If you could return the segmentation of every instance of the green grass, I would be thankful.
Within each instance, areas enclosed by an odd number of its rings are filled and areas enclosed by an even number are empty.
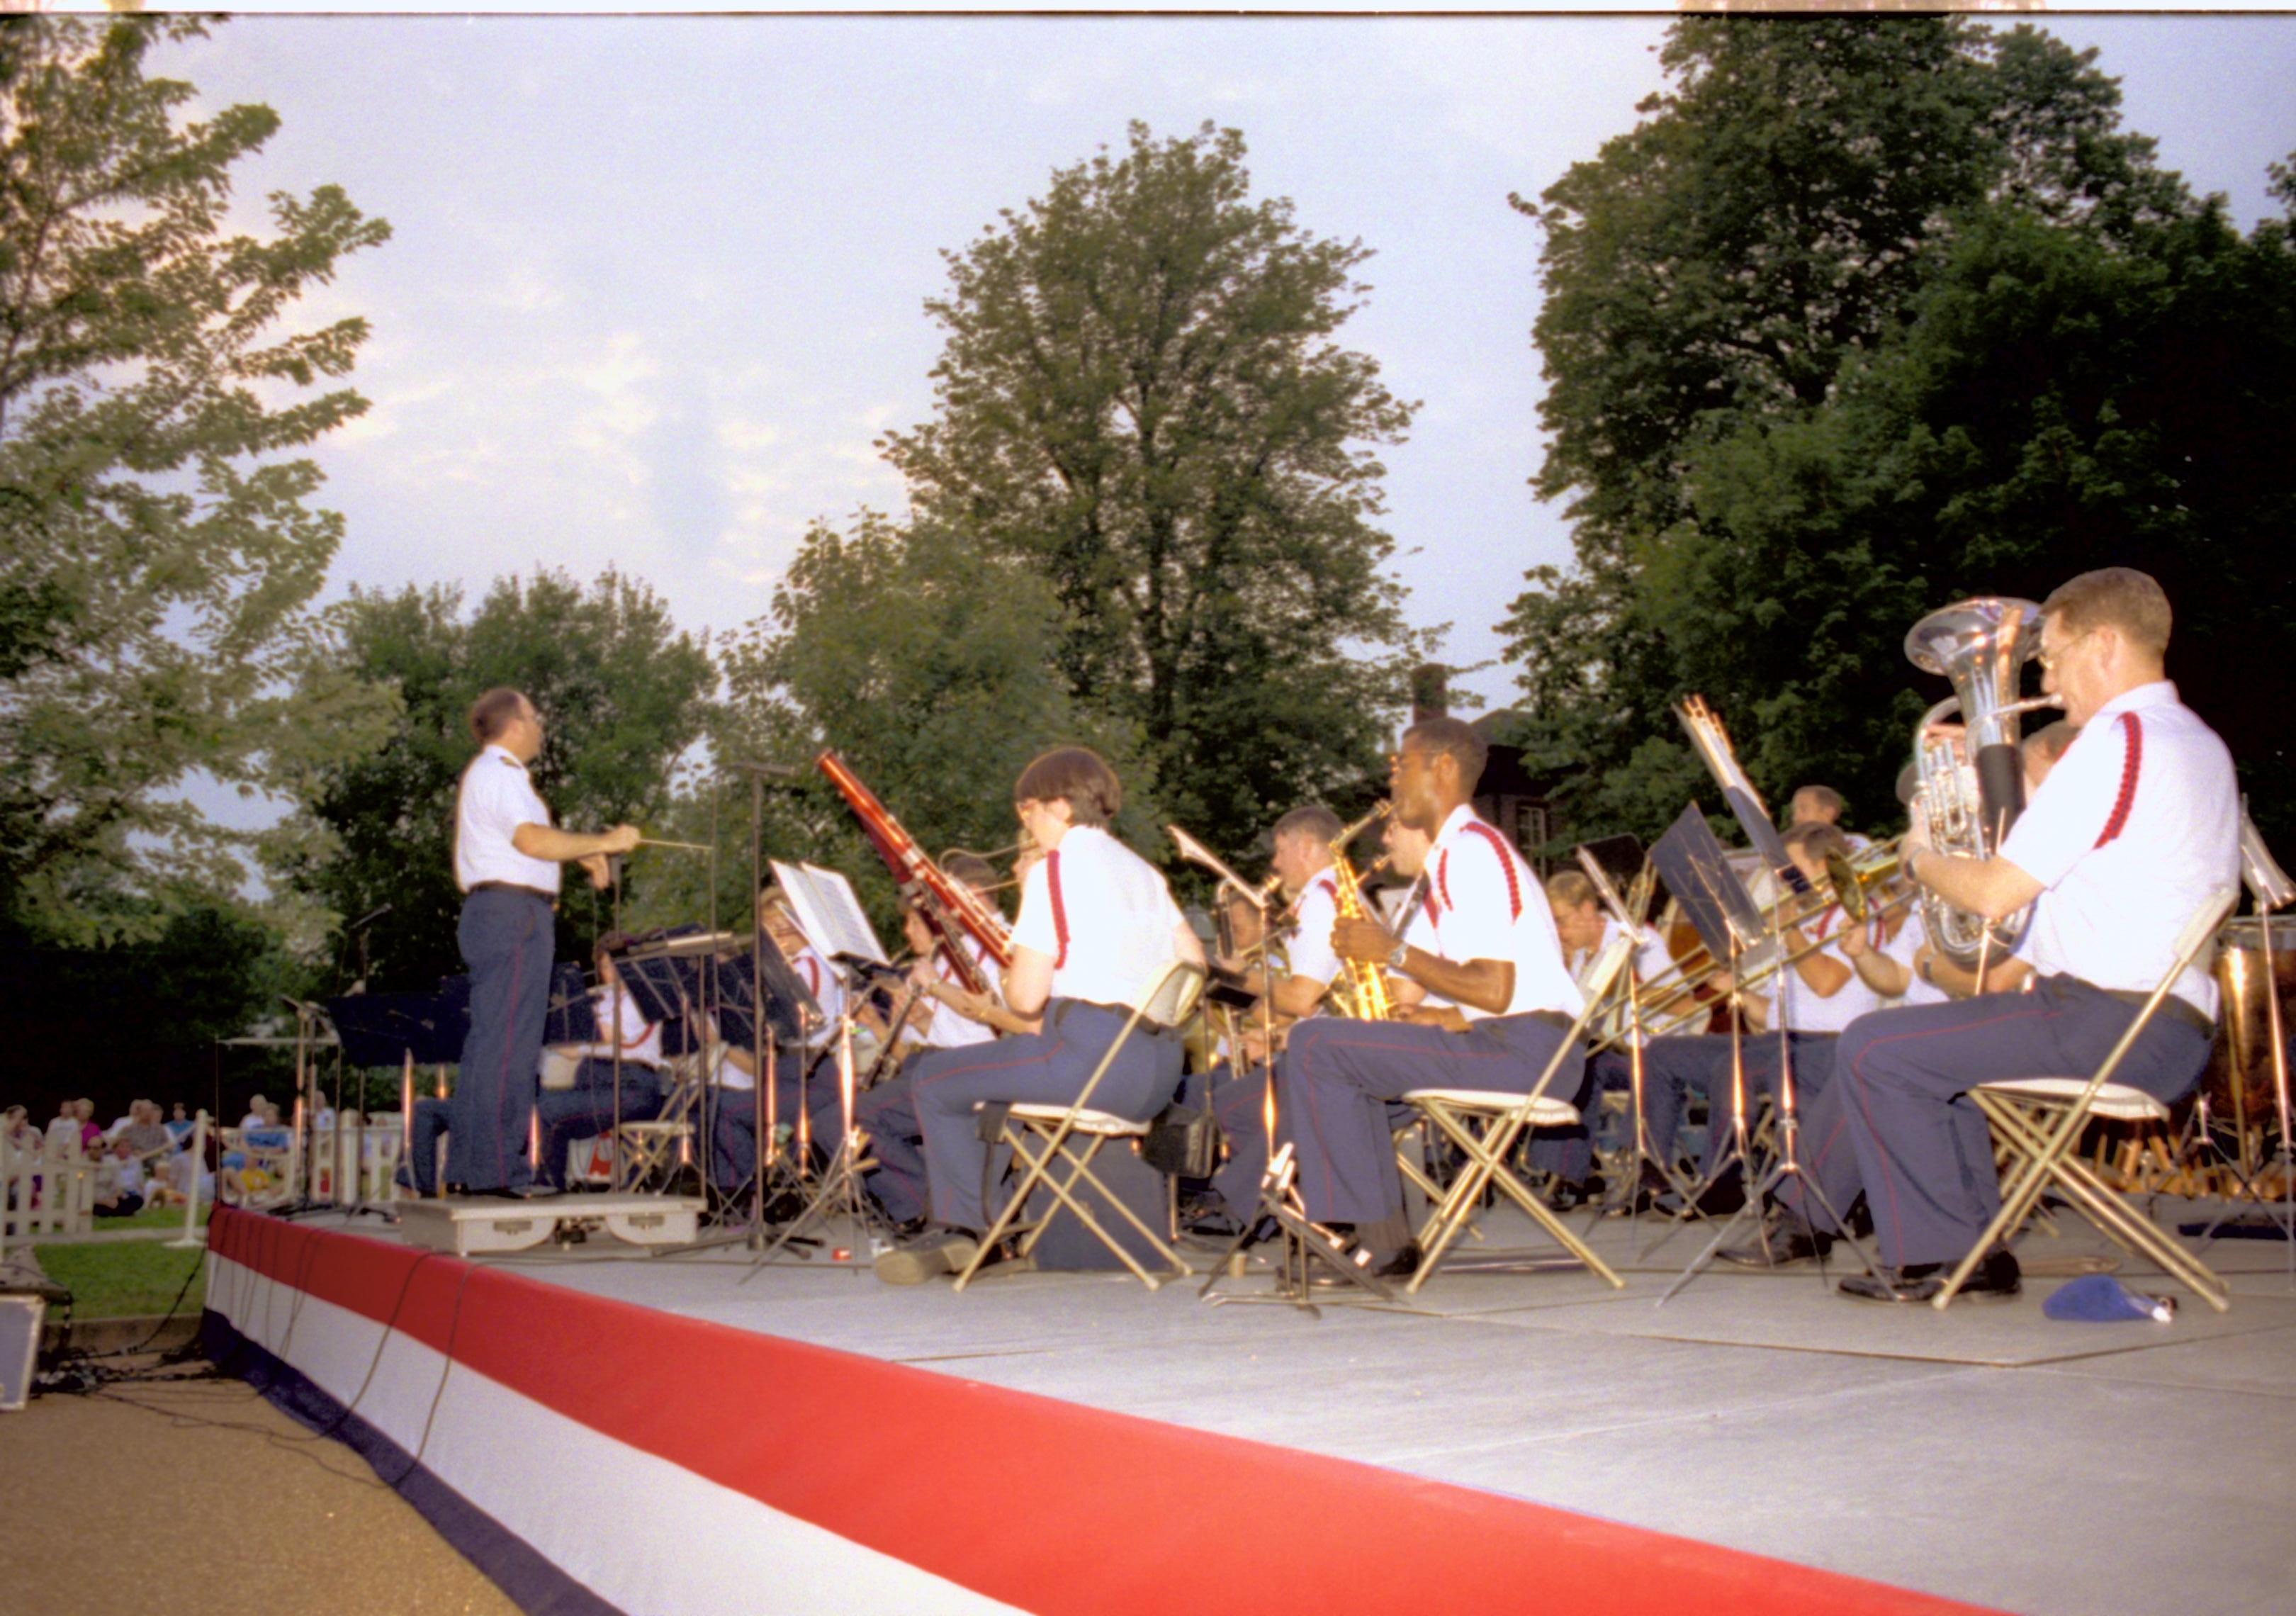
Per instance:
[[[204,1250],[170,1250],[164,1242],[154,1239],[86,1244],[42,1243],[35,1248],[39,1265],[52,1280],[72,1292],[74,1317],[81,1320],[165,1314],[183,1288],[185,1276],[201,1265]],[[183,1213],[179,1209],[156,1209],[125,1218],[99,1220],[98,1229],[180,1227]],[[195,1310],[201,1303],[201,1283],[195,1280],[184,1296],[184,1308]]]

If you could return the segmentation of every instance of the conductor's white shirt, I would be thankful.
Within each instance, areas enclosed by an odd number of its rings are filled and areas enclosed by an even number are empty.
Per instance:
[[[2238,886],[2238,790],[2230,753],[2212,730],[2178,700],[2174,684],[2162,680],[2137,686],[2100,707],[2043,782],[2000,849],[2000,856],[2039,882],[2048,895],[2035,915],[2023,954],[2039,974],[2070,973],[2100,988],[2148,993],[2174,962],[2177,935],[2212,888]],[[2214,1019],[2218,990],[2207,971],[2188,967],[2175,984],[2175,994]]]
[[[561,865],[556,862],[529,857],[516,849],[511,840],[519,824],[534,824],[548,828],[553,823],[549,810],[534,789],[524,764],[499,744],[488,743],[466,765],[458,788],[454,859],[456,883],[465,892],[484,882],[503,882],[554,894],[561,889]]]

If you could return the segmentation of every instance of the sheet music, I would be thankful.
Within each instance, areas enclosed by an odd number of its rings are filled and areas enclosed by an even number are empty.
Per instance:
[[[890,963],[849,881],[842,874],[808,863],[791,865],[775,860],[769,861],[778,884],[788,898],[796,923],[808,940],[825,959],[849,954],[882,965]]]

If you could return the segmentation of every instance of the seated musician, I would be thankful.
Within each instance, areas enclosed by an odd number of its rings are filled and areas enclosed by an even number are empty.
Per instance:
[[[1419,1087],[1456,1087],[1527,1093],[1561,1051],[1548,1092],[1567,1095],[1579,1087],[1584,1055],[1562,1043],[1583,1002],[1563,964],[1551,912],[1521,856],[1472,808],[1471,797],[1486,759],[1486,742],[1470,726],[1448,717],[1424,719],[1406,732],[1391,773],[1396,818],[1430,833],[1427,945],[1400,942],[1375,918],[1343,919],[1333,928],[1332,947],[1341,958],[1372,964],[1453,1001],[1449,1009],[1414,1008],[1386,1023],[1320,1017],[1295,1027],[1276,1070],[1279,1109],[1298,1147],[1299,1190],[1311,1219],[1351,1227],[1357,1245],[1378,1273],[1399,1276],[1417,1267],[1390,1131],[1401,1095]]]
[[[1344,828],[1337,816],[1325,807],[1309,805],[1292,809],[1277,820],[1272,837],[1274,873],[1280,880],[1292,934],[1253,980],[1266,989],[1267,1015],[1251,1012],[1246,1027],[1247,1059],[1214,1069],[1208,1078],[1211,1104],[1228,1147],[1228,1157],[1211,1184],[1230,1218],[1241,1220],[1252,1215],[1269,1153],[1265,1112],[1268,1076],[1265,1043],[1271,1034],[1279,1044],[1290,1024],[1317,1013],[1341,967],[1330,942],[1339,897],[1331,844]]]
[[[967,1266],[989,1220],[983,1199],[989,1146],[979,1136],[976,1106],[1000,1102],[1073,1103],[1140,1006],[1177,962],[1201,967],[1205,955],[1160,874],[1106,829],[1121,804],[1121,788],[1113,772],[1095,752],[1073,746],[1044,753],[1024,769],[1014,788],[1016,816],[1044,857],[1028,871],[1004,989],[1006,1005],[1019,1015],[1044,1015],[1043,1031],[920,1056],[911,1087],[923,1145],[933,1227],[877,1259],[877,1273],[889,1283],[912,1283]],[[1169,1101],[1180,1080],[1185,1054],[1180,1031],[1144,1018],[1128,1034],[1092,1093],[1092,1107],[1137,1121],[1152,1118]]]
[[[785,895],[770,885],[758,893],[758,913],[766,938],[785,958],[821,1013],[819,1022],[810,1027],[801,1045],[768,1051],[773,1070],[773,1114],[777,1127],[794,1127],[808,1098],[808,1076],[820,1064],[834,1058],[839,1022],[845,1010],[845,988],[840,973],[813,947],[796,922]],[[761,1103],[758,1078],[760,1052],[745,1046],[728,1045],[721,1051],[716,1074],[717,1108],[712,1130],[712,1177],[720,1190],[738,1191],[755,1173]],[[882,1023],[865,1009],[856,1021],[882,1032]]]
[[[2180,701],[2163,668],[2172,617],[2167,598],[2149,575],[2117,567],[2075,577],[2042,603],[2043,688],[2062,695],[2068,719],[2081,729],[1994,855],[1973,858],[1935,852],[1919,815],[1906,840],[1909,874],[1956,906],[1997,921],[2046,896],[2033,917],[2024,950],[2034,974],[2030,991],[1874,1013],[1852,1024],[1841,1039],[1835,1084],[1811,1106],[1803,1131],[1813,1178],[1837,1211],[1865,1191],[1885,1271],[1843,1281],[1845,1295],[1900,1303],[1929,1300],[1942,1283],[1939,1271],[1964,1257],[1998,1210],[1998,1185],[1983,1115],[1963,1097],[1974,1084],[2003,1078],[2091,1076],[2174,960],[2177,936],[2211,891],[2239,881],[2237,784],[2224,742]],[[2207,972],[2188,968],[2116,1069],[2113,1080],[2170,1102],[2189,1091],[2203,1071],[2212,1038],[2218,988]],[[1828,1227],[1824,1210],[1789,1185],[1776,1209],[1771,1240],[1805,1252]],[[2021,1277],[2006,1249],[1987,1253],[1964,1292],[2013,1296]]]
[[[1805,824],[1821,824],[1841,829],[1840,822],[1846,808],[1846,800],[1838,791],[1822,784],[1808,784],[1798,788],[1789,800],[1789,827]],[[1845,838],[1852,849],[1862,853],[1871,847],[1870,840],[1861,835],[1845,832]]]
[[[1727,1210],[1743,1203],[1737,1163],[1725,1167],[1742,1103],[1750,1128],[1759,1094],[1777,1094],[1782,1070],[1791,1072],[1802,1106],[1829,1080],[1833,1046],[1841,1029],[1879,1003],[1878,996],[1857,975],[1844,953],[1845,920],[1840,906],[1812,896],[1800,900],[1804,907],[1819,905],[1813,919],[1783,928],[1782,941],[1793,964],[1784,972],[1784,1047],[1775,1030],[1780,993],[1777,976],[1734,995],[1746,1026],[1741,1038],[1715,1034],[1654,1039],[1644,1053],[1645,1106],[1662,1109],[1690,1087],[1703,1090],[1707,1102],[1706,1143],[1698,1165],[1705,1210]],[[1829,890],[1824,860],[1849,851],[1845,836],[1831,825],[1801,823],[1783,837],[1789,857],[1816,895]],[[1742,1072],[1742,1093],[1734,1086]],[[1727,973],[1719,981],[1729,991]]]
[[[1862,980],[1885,1001],[1884,1007],[1931,1005],[1979,993],[2019,991],[2031,972],[2020,950],[1988,965],[1987,985],[1980,990],[1974,969],[1960,965],[1930,947],[1920,905],[1908,897],[1882,920],[1878,947],[1859,947],[1857,939],[1844,938],[1844,951]],[[2079,731],[2061,718],[2022,738],[2021,749],[2026,794],[2029,801]],[[1918,767],[1909,764],[1899,777],[1898,795],[1910,811],[1918,781]]]
[[[590,995],[596,1019],[596,1038],[588,1043],[561,1047],[578,1058],[572,1086],[563,1090],[544,1089],[537,1097],[539,1158],[536,1177],[554,1189],[564,1188],[568,1149],[576,1140],[608,1133],[618,1122],[645,1121],[659,1115],[663,1104],[661,1038],[660,1027],[650,1022],[618,975],[611,956],[630,944],[626,933],[609,931],[598,939],[593,953],[597,981]]]
[[[967,1048],[990,1042],[1000,1033],[1034,1032],[1037,1021],[1013,1014],[997,997],[998,967],[986,945],[968,936],[963,944],[990,991],[972,993],[922,914],[912,906],[904,914],[905,933],[917,958],[909,978],[927,1012],[920,1051],[904,1059],[895,1072],[856,1097],[855,1121],[869,1139],[868,1157],[875,1163],[865,1178],[866,1187],[892,1221],[911,1235],[926,1217],[929,1201],[922,1144],[912,1095],[919,1060],[928,1051]],[[961,853],[946,860],[945,873],[965,884],[993,909],[996,874],[984,859]],[[841,1135],[840,1101],[834,1094],[816,1102],[815,1136],[833,1150]]]
[[[1554,1172],[1557,1184],[1547,1198],[1556,1210],[1572,1210],[1600,1191],[1589,1186],[1595,1111],[1603,1091],[1633,1092],[1631,1051],[1623,1041],[1589,1055],[1579,1092],[1570,1099],[1582,1110],[1582,1123],[1570,1128],[1536,1129],[1528,1146],[1529,1166]],[[1621,929],[1603,906],[1594,881],[1581,870],[1563,869],[1547,878],[1546,891],[1567,966],[1578,982]],[[1680,1093],[1674,1086],[1645,1086],[1644,1119],[1648,1146],[1658,1161],[1670,1161],[1680,1112]],[[1673,963],[1661,936],[1646,926],[1630,967],[1644,981],[1670,971]],[[1645,1161],[1639,1193],[1655,1196],[1667,1189],[1668,1178],[1655,1162]],[[1623,1009],[1592,1030],[1605,1032],[1622,1025]]]

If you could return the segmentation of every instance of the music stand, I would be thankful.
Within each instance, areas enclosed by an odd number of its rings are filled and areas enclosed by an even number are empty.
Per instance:
[[[1770,934],[1759,939],[1767,951],[1764,964],[1746,964],[1759,956],[1743,947],[1735,915],[1753,906],[1742,885],[1720,858],[1720,849],[1693,806],[1652,851],[1686,910],[1715,902],[1726,919],[1724,941],[1729,945],[1734,988],[1742,992],[1747,976],[1775,972],[1779,978],[1775,1013],[1780,1056],[1776,1111],[1778,1150],[1767,1170],[1748,1190],[1742,1204],[1658,1300],[1662,1307],[1709,1265],[1744,1220],[1751,1217],[1758,1241],[1767,1253],[1769,1236],[1762,1205],[1789,1178],[1796,1179],[1859,1259],[1868,1276],[1875,1273],[1872,1262],[1849,1233],[1847,1221],[1799,1161],[1799,1111],[1785,1020],[1784,904],[1772,906]],[[1732,1017],[1733,1141],[1701,1181],[1701,1196],[1734,1161],[1750,1171],[1742,1035],[1735,1016]],[[1816,1267],[1821,1284],[1831,1284],[1822,1253]],[[1678,831],[1684,833],[1676,849],[1667,845]],[[1716,862],[1709,865],[1705,848],[1710,845]],[[1698,831],[1686,828],[1694,817]]]
[[[1629,1220],[1629,1245],[1636,1236],[1644,1165],[1654,1165],[1670,1191],[1690,1203],[1696,1200],[1694,1187],[1670,1162],[1660,1159],[1649,1147],[1645,1109],[1644,1034],[1639,979],[1634,960],[1621,972],[1625,1015],[1624,1032],[1629,1071],[1630,1150],[1626,1171],[1618,1177],[1617,1186],[1595,1207],[1587,1226],[1589,1238],[1601,1218],[1621,1210]],[[1640,944],[1645,929],[1642,919],[1659,883],[1658,871],[1636,838],[1620,835],[1576,847],[1575,857],[1595,888],[1598,898],[1614,923]],[[1632,899],[1621,898],[1616,881],[1628,853],[1636,863],[1625,874],[1631,884]],[[1588,1122],[1588,1151],[1593,1153],[1595,1123]],[[1590,1096],[1599,1108],[1600,1094]]]
[[[413,1175],[412,1153],[414,1068],[418,1063],[442,1067],[459,1062],[469,1024],[468,978],[444,979],[460,984],[463,991],[422,993],[360,994],[325,1000],[326,1013],[335,1028],[347,1062],[356,1068],[401,1068],[401,1157]],[[360,1204],[355,1210],[372,1211],[395,1223],[398,1216],[390,1207]]]
[[[844,975],[844,1006],[837,1023],[836,1053],[841,1128],[840,1144],[813,1195],[772,1243],[762,1250],[750,1275],[798,1242],[804,1229],[818,1222],[825,1228],[833,1216],[842,1215],[860,1235],[873,1237],[881,1231],[882,1215],[874,1213],[861,1180],[864,1165],[855,1128],[856,1073],[853,1051],[853,1024],[865,1000],[871,967],[886,968],[890,964],[845,875],[816,865],[773,860],[769,864],[798,927],[816,951]],[[805,1093],[800,1085],[800,1114],[805,1112]]]
[[[1701,697],[1693,694],[1677,709],[1677,716],[1722,794],[1726,804],[1752,847],[1787,890],[1804,893],[1809,885],[1786,852],[1780,835],[1762,800],[1737,760],[1726,730]]]

